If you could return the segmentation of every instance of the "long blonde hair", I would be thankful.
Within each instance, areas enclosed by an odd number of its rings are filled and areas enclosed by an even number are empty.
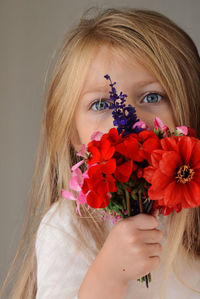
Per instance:
[[[66,35],[60,49],[55,67],[50,80],[44,105],[43,128],[41,134],[41,141],[35,170],[30,202],[26,219],[25,230],[10,272],[14,272],[14,287],[10,298],[35,298],[36,290],[36,272],[35,239],[38,226],[43,216],[53,203],[60,200],[60,193],[62,188],[67,188],[71,166],[76,160],[75,151],[72,145],[76,138],[77,134],[74,124],[74,114],[92,59],[102,44],[107,44],[116,49],[120,49],[130,56],[136,56],[154,75],[162,85],[170,100],[176,125],[187,125],[193,127],[200,138],[200,61],[197,49],[189,36],[181,29],[166,17],[154,11],[142,10],[135,10],[130,9],[108,9],[100,12],[94,17],[87,17],[88,13],[83,17],[78,25]],[[168,268],[172,266],[181,247],[187,255],[196,258],[200,258],[200,208],[186,210],[182,213],[173,213],[169,218],[170,228],[167,243],[170,248],[170,253],[166,262]],[[95,221],[97,213],[83,208],[84,218],[78,219],[86,229],[90,231],[98,249],[103,245],[105,237],[101,221]],[[80,241],[87,247],[87,241],[77,229]],[[90,225],[92,220],[96,226]],[[15,273],[12,269],[18,269]],[[74,217],[78,217],[74,212]]]

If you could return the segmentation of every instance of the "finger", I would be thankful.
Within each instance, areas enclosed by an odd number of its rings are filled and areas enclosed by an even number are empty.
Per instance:
[[[147,249],[149,254],[149,258],[150,257],[160,256],[160,255],[162,251],[162,247],[160,243],[156,243],[154,244],[148,244]]]
[[[142,213],[135,216],[128,218],[132,220],[129,221],[132,221],[137,229],[140,230],[150,230],[155,229],[158,225],[158,220],[153,216],[148,214],[144,214]]]
[[[143,242],[148,244],[161,242],[162,238],[163,238],[163,234],[162,231],[161,231],[157,229],[153,229],[153,230],[140,231],[140,237]]]
[[[149,265],[150,263],[151,270],[153,270],[157,268],[160,263],[160,257],[158,256],[153,256],[155,257],[151,257],[148,259]]]

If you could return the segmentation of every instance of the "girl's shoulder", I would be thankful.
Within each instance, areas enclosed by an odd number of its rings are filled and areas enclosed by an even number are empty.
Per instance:
[[[85,248],[81,247],[80,236],[80,229],[78,225],[77,217],[73,203],[72,201],[63,200],[62,201],[54,203],[48,211],[43,217],[38,228],[36,238],[35,247],[37,266],[37,294],[36,299],[43,298],[71,298],[75,299],[78,293],[79,288],[90,263],[91,263],[91,255],[87,253]],[[92,243],[88,240],[88,245]]]
[[[76,207],[73,201],[62,199],[54,203],[42,218],[37,231],[36,238],[35,246],[37,258],[44,249],[48,251],[50,247],[54,248],[58,246],[72,251],[80,249],[86,254],[86,252],[89,248],[90,252],[97,253],[97,249],[95,241],[91,232],[93,223],[91,217],[91,221],[86,225],[84,225],[84,218],[80,217],[76,212]],[[112,226],[107,220],[105,223],[105,236],[108,234]]]
[[[58,227],[63,227],[70,228],[69,223],[74,220],[73,219],[74,217],[73,216],[75,212],[74,207],[71,201],[63,200],[64,199],[57,201],[51,205],[51,206],[47,212],[46,212],[42,218],[39,226],[39,230],[48,225]]]
[[[42,218],[39,226],[38,231],[40,231],[47,227],[47,226],[52,227],[57,227],[62,228],[66,227],[69,228],[70,226],[68,225],[70,221],[72,221],[73,206],[71,202],[67,202],[66,200],[60,200],[62,201],[57,201],[51,205],[51,206],[47,212],[46,212]]]
[[[36,253],[37,253],[44,248],[46,243],[46,247],[50,247],[54,244],[58,244],[63,245],[74,235],[74,224],[77,218],[72,215],[74,215],[73,206],[72,202],[61,200],[53,203],[49,210],[43,216],[39,225],[36,235],[36,243],[35,241]]]

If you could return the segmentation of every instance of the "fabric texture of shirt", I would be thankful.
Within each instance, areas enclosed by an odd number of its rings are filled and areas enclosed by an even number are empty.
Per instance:
[[[84,251],[78,250],[76,245],[77,239],[77,232],[73,230],[71,225],[72,217],[69,207],[69,201],[63,200],[58,210],[58,203],[53,204],[50,209],[43,218],[38,229],[36,241],[37,275],[37,292],[36,299],[78,299],[78,292],[84,277],[95,258],[95,253],[88,257]],[[162,268],[161,265],[158,270],[152,273],[152,281],[148,290],[144,284],[137,281],[130,281],[128,285],[125,297],[121,299],[144,299],[148,298],[155,299],[160,299],[159,294],[160,280]],[[166,299],[200,299],[200,293],[196,293],[189,289],[176,279],[171,271],[167,286]],[[199,290],[200,282],[200,263],[196,262],[194,268],[191,268],[191,273],[185,272],[183,266],[184,280],[191,286]],[[111,223],[108,231],[113,228]],[[87,241],[92,243],[92,239]]]

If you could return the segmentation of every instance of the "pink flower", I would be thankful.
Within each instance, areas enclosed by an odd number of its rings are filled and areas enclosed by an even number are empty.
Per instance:
[[[76,198],[72,192],[67,190],[62,189],[61,194],[62,192],[62,196],[66,199],[71,200],[76,200]]]
[[[77,156],[84,157],[85,157],[86,151],[86,145],[84,144],[82,144],[81,148],[77,154]]]
[[[62,189],[62,195],[65,199],[70,200],[76,200],[77,207],[76,208],[76,212],[81,216],[82,216],[80,210],[80,205],[86,204],[86,198],[87,194],[84,194],[82,191],[82,187],[84,179],[85,178],[89,177],[88,176],[87,174],[88,170],[83,173],[82,172],[78,167],[84,163],[84,160],[82,160],[74,165],[71,170],[72,170],[72,175],[71,179],[69,183],[69,187],[74,191],[79,192],[77,198],[75,196],[72,191]]]
[[[178,126],[180,127],[176,127],[176,131],[177,130],[179,134],[188,135],[188,128],[185,126]]]
[[[83,182],[83,178],[81,170],[78,168],[76,169],[72,172],[72,176],[69,183],[70,188],[75,191],[79,191],[77,192],[81,191],[81,189]]]
[[[159,119],[161,118],[155,117],[154,122],[154,128],[159,129],[164,133],[164,137],[167,137],[168,136],[166,131],[170,130],[169,129],[166,125],[164,125],[162,121]]]
[[[144,129],[148,129],[148,128],[145,122],[141,121],[139,121],[135,123],[132,127],[133,130],[135,127],[136,127]]]
[[[72,169],[71,167],[72,172],[76,170],[78,167],[79,169],[79,165],[80,167],[84,162],[84,160],[81,160],[81,161],[77,163],[74,165],[73,165]]]
[[[91,140],[100,141],[103,134],[102,132],[96,131],[98,132],[94,132],[91,137]]]

